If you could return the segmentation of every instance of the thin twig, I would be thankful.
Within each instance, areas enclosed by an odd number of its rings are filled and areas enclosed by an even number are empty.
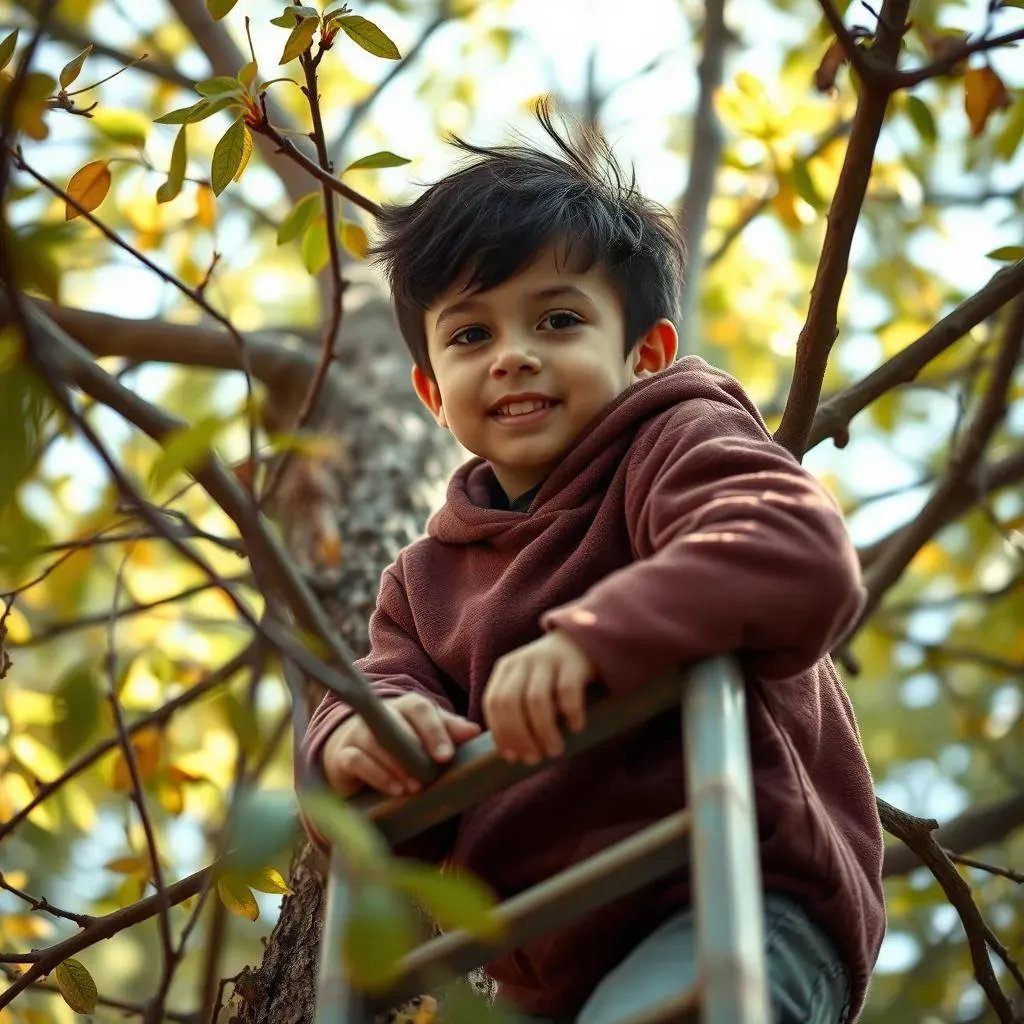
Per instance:
[[[51,904],[44,898],[34,897],[11,884],[0,871],[0,889],[6,890],[29,904],[33,910],[49,914],[54,917],[65,919],[73,922],[84,928],[97,919],[91,915],[73,913],[57,907]]]
[[[891,89],[908,89],[930,79],[947,73],[972,54],[1010,45],[1015,42],[1024,39],[1024,28],[1019,28],[998,36],[984,37],[969,43],[965,43],[960,47],[921,68],[897,73],[889,78],[887,83]]]
[[[992,934],[974,901],[970,887],[956,869],[932,835],[939,825],[935,820],[917,818],[879,799],[877,803],[885,830],[903,842],[914,851],[931,871],[951,904],[958,913],[966,934],[975,976],[1001,1024],[1015,1024],[1016,1016],[994,973],[987,950]]]
[[[943,848],[943,851],[953,862],[991,874],[1006,878],[1018,884],[1024,884],[1024,873],[995,865]]]

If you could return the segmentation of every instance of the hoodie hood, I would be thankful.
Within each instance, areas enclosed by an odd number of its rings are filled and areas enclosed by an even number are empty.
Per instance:
[[[579,507],[591,492],[604,489],[642,426],[686,401],[702,400],[742,407],[762,423],[761,417],[738,383],[731,377],[695,356],[685,356],[663,371],[635,382],[612,401],[582,432],[542,484],[527,513],[491,508],[493,490],[500,487],[489,462],[476,456],[457,469],[448,486],[445,505],[427,522],[427,535],[446,544],[469,544],[492,539],[509,531],[511,541],[523,527],[533,533],[539,524],[527,525],[535,516],[546,518],[564,509]]]

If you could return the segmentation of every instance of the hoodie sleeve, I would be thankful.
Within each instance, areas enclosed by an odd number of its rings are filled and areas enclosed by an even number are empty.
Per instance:
[[[840,639],[864,605],[858,561],[837,505],[806,470],[771,439],[761,422],[738,404],[701,399],[686,402],[665,420],[653,438],[638,437],[626,474],[626,515],[636,560],[593,586],[578,600],[545,613],[540,622],[545,630],[563,629],[587,652],[611,693],[629,691],[659,671],[719,654],[740,651],[764,680],[787,680],[813,665]]]
[[[376,607],[369,621],[370,652],[354,664],[371,683],[371,689],[383,700],[413,692],[421,693],[443,709],[457,713],[441,674],[419,643],[414,619],[401,578],[401,556],[398,562],[384,571]],[[323,751],[329,735],[356,712],[334,692],[328,692],[312,716],[297,755],[312,769],[321,772]],[[396,847],[396,853],[425,860],[439,860],[445,851],[438,849],[440,838],[447,834],[446,822]],[[322,849],[328,848],[326,842],[304,818],[303,823],[312,841]]]

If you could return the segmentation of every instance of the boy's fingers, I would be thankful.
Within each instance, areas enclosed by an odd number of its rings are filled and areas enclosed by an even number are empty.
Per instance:
[[[454,752],[454,747],[443,719],[441,709],[426,699],[422,701],[411,702],[402,709],[406,720],[419,738],[425,750],[436,760],[442,761],[449,760]]]
[[[380,792],[398,796],[405,791],[403,785],[385,766],[368,752],[357,747],[348,746],[340,752],[337,759],[337,765],[348,779],[359,780]],[[354,787],[343,777],[337,787],[343,795],[356,791],[359,787]]]
[[[558,756],[564,751],[564,744],[558,728],[555,702],[553,690],[555,682],[552,668],[545,666],[536,668],[527,688],[525,696],[525,705],[529,723],[535,742],[536,755]]]
[[[461,716],[442,710],[442,719],[449,736],[454,743],[458,745],[472,738],[480,733],[482,728],[479,724]]]
[[[507,760],[513,762],[521,760],[525,763],[535,763],[541,755],[529,728],[524,700],[528,679],[527,667],[518,665],[508,668],[509,674],[502,677],[494,692],[488,711],[488,722],[497,748]]]
[[[556,686],[556,701],[569,726],[573,731],[578,732],[584,728],[586,721],[585,687],[578,685],[561,677]]]

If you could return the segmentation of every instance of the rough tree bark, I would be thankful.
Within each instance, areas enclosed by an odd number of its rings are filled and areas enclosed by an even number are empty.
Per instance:
[[[361,307],[347,310],[335,372],[335,397],[331,403],[321,402],[316,414],[316,429],[336,434],[344,442],[345,456],[333,469],[319,500],[329,503],[342,540],[342,564],[335,578],[320,581],[320,593],[341,636],[359,654],[367,649],[367,622],[375,601],[380,574],[401,547],[419,536],[442,483],[461,457],[456,444],[429,420],[409,386],[409,363],[386,303],[375,297]],[[302,843],[293,860],[290,884],[295,894],[284,899],[280,916],[267,942],[262,962],[238,978],[232,1003],[236,1024],[301,1024],[312,1020],[324,892],[321,860],[310,845]],[[308,563],[310,521],[318,519],[308,502],[281,501],[280,518],[294,558],[301,564]],[[310,693],[311,702],[319,701],[320,693]]]

